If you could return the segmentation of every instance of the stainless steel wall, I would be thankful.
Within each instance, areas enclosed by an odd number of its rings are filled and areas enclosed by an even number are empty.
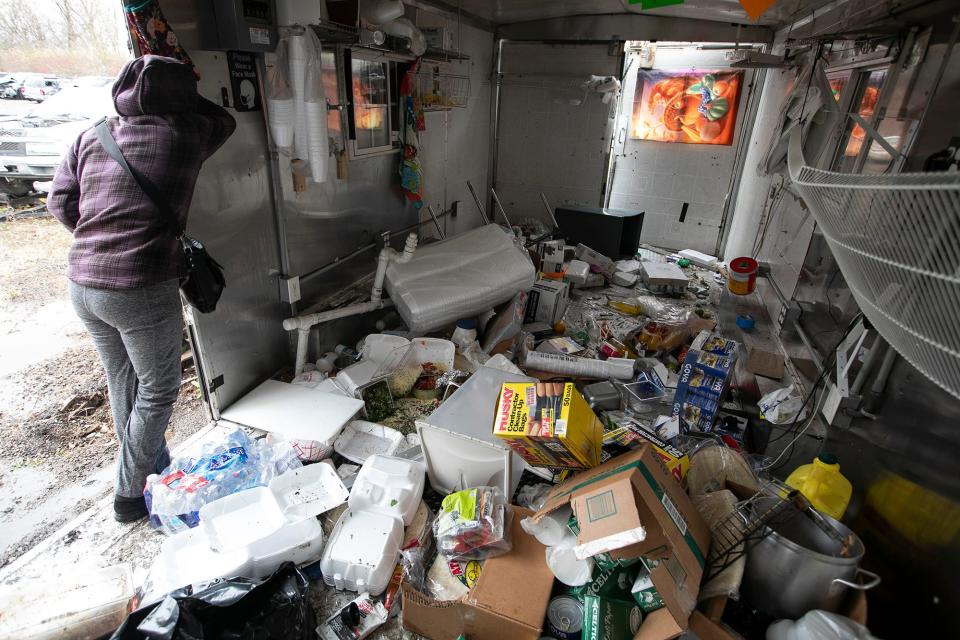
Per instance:
[[[263,112],[233,113],[238,122],[237,132],[205,166],[198,181],[188,231],[204,241],[226,270],[229,285],[215,314],[194,314],[195,336],[206,380],[223,380],[210,399],[215,411],[226,407],[264,379],[293,363],[293,336],[282,329],[281,321],[297,311],[280,300],[280,276],[302,276],[300,311],[369,274],[375,268],[376,249],[309,278],[309,274],[380,238],[383,232],[403,228],[418,221],[418,212],[403,200],[399,187],[397,152],[350,160],[347,179],[337,180],[335,158],[331,158],[327,180],[319,184],[307,179],[307,190],[295,193],[289,157],[270,151]],[[490,62],[493,49],[493,34],[465,26],[455,32],[470,60],[451,64],[450,72],[470,75],[474,90],[469,107],[426,119],[428,128],[421,138],[425,198],[441,210],[456,200],[463,202],[462,215],[446,223],[448,233],[461,232],[478,225],[479,219],[466,199],[465,182],[469,178],[481,190],[487,182]],[[163,11],[201,73],[200,92],[219,103],[222,87],[230,87],[224,53],[200,50],[197,29],[198,4],[193,0],[164,0]],[[351,343],[374,328],[375,316],[335,322],[313,333],[312,352],[329,349],[339,342]],[[327,98],[332,105],[348,103],[337,47],[324,46],[323,60]],[[340,149],[346,148],[346,112],[331,116],[330,134]],[[404,234],[394,240],[402,244]]]

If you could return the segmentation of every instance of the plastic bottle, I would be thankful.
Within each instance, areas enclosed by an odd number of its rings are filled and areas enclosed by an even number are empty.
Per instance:
[[[837,458],[834,454],[822,453],[809,464],[799,466],[790,474],[786,481],[788,485],[800,491],[810,502],[815,508],[837,520],[841,519],[850,501],[852,490],[851,484],[840,472],[840,466]]]
[[[461,319],[456,322],[456,328],[451,339],[452,342],[462,349],[465,349],[477,339],[477,323],[475,319]]]

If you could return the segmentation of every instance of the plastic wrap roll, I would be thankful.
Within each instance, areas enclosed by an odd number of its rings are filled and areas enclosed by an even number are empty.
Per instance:
[[[609,358],[605,360],[600,360],[555,354],[530,351],[527,355],[524,363],[526,367],[540,371],[566,375],[599,378],[632,379],[634,374],[634,364],[632,360],[624,358]]]
[[[412,260],[405,264],[392,263],[386,271],[386,289],[401,316],[412,331],[420,333],[436,329],[462,318],[478,314],[510,299],[520,290],[530,290],[535,280],[535,271],[526,251],[517,246],[512,235],[496,225],[486,225],[452,238],[417,250]]]

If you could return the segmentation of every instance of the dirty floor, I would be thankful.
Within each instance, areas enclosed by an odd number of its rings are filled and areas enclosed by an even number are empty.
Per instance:
[[[105,378],[92,344],[68,302],[65,272],[71,237],[52,217],[0,221],[0,427],[0,568],[13,560],[64,523],[77,516],[111,491],[116,444],[105,385]],[[180,442],[208,422],[188,369],[167,437],[173,443]]]

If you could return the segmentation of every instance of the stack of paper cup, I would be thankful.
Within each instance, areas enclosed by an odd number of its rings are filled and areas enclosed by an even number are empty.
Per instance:
[[[311,44],[306,35],[291,35],[288,42],[289,62],[289,81],[294,94],[294,156],[306,160],[308,159],[308,135],[306,121],[305,94],[306,86],[306,70],[309,57]]]
[[[295,123],[295,107],[293,98],[279,99],[272,99],[268,98],[267,103],[270,132],[276,146],[281,147],[289,147],[293,144]]]
[[[308,144],[308,159],[310,164],[312,177],[315,182],[321,183],[326,181],[329,155],[328,144],[327,115],[326,100],[322,102],[311,101],[306,103],[306,113]]]

